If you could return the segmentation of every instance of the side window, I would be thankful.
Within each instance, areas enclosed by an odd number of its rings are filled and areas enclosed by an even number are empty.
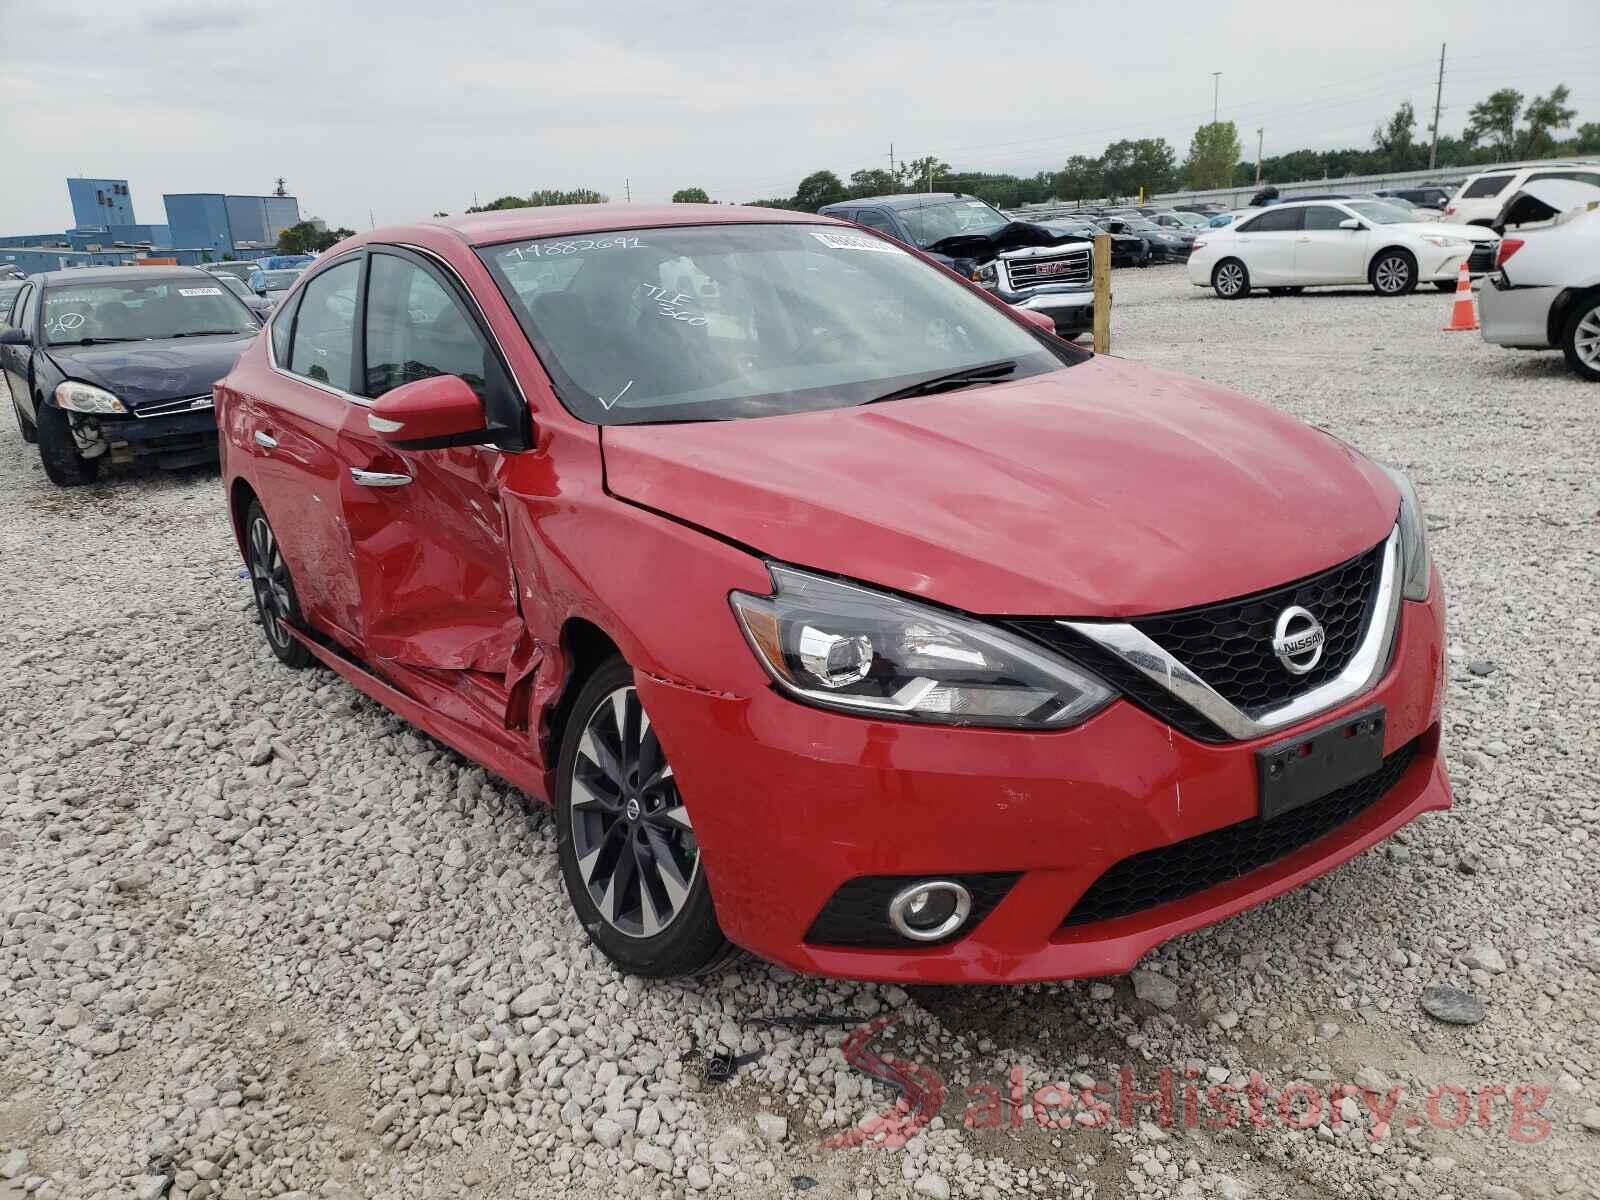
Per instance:
[[[1240,232],[1256,233],[1297,231],[1302,228],[1304,208],[1280,208],[1276,207],[1267,210],[1247,227],[1241,227]]]
[[[399,256],[375,252],[370,260],[366,315],[366,364],[363,394],[375,398],[402,384],[441,375],[457,375],[467,382],[482,399],[486,397],[488,380],[499,371],[492,352],[458,302],[430,272]]]
[[[1343,220],[1349,219],[1349,215],[1343,211],[1326,205],[1315,205],[1304,209],[1304,229],[1309,231],[1318,230],[1337,230]]]
[[[1575,170],[1543,171],[1530,176],[1530,180],[1539,179],[1554,179],[1571,180],[1589,184],[1600,187],[1600,172]]]
[[[305,285],[294,324],[294,333],[288,369],[295,374],[345,390],[351,387],[356,302],[360,265],[358,258],[324,270]]]
[[[300,296],[298,292],[287,305],[282,306],[273,314],[271,340],[273,358],[278,365],[286,366],[289,360],[289,348],[294,318],[299,305]]]
[[[13,298],[13,302],[0,307],[0,324],[15,326],[23,326],[23,314],[33,288],[33,284],[25,284]]]
[[[855,218],[859,224],[878,230],[898,240],[899,236],[887,215],[878,210],[864,209],[858,211]]]
[[[1462,199],[1488,198],[1499,195],[1513,176],[1507,174],[1485,175],[1471,181],[1460,194]]]

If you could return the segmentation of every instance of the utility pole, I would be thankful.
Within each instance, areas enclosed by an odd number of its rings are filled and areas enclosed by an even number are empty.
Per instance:
[[[375,231],[375,218],[373,212],[373,210],[369,209],[369,228]]]
[[[1436,99],[1434,116],[1431,132],[1429,160],[1428,166],[1430,171],[1434,169],[1436,164],[1436,155],[1441,111],[1442,91],[1446,44],[1442,42],[1438,76],[1436,86]]]
[[[888,158],[889,162],[889,173],[892,184],[895,179],[895,159],[893,143],[891,142],[889,146]]]
[[[625,178],[625,198],[627,203],[631,203],[631,178]]]
[[[1219,112],[1220,78],[1222,72],[1218,71],[1212,73],[1214,78],[1214,100],[1213,125],[1217,124]]]
[[[1264,127],[1258,127],[1258,150],[1256,164],[1256,174],[1255,183],[1258,188],[1261,184],[1262,178],[1262,150],[1264,138]]]

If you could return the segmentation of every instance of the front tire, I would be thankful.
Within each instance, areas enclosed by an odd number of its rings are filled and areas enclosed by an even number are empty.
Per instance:
[[[67,413],[56,407],[39,403],[37,432],[39,449],[44,472],[51,483],[63,487],[79,486],[94,482],[98,477],[100,463],[98,459],[85,457],[79,451],[71,430]]]
[[[1379,253],[1374,259],[1369,270],[1369,283],[1382,296],[1399,296],[1408,294],[1415,290],[1418,280],[1418,271],[1415,259],[1409,252],[1398,249],[1388,249]]]
[[[1600,381],[1600,291],[1582,298],[1575,304],[1564,323],[1561,344],[1566,359],[1572,370],[1582,378],[1592,381]]]
[[[1241,299],[1249,295],[1251,288],[1248,270],[1244,263],[1236,258],[1227,258],[1219,262],[1213,270],[1211,280],[1213,288],[1218,297],[1227,300]]]
[[[694,832],[670,765],[638,696],[632,668],[616,655],[600,666],[582,687],[565,726],[558,761],[555,802],[559,860],[571,904],[590,939],[613,963],[626,972],[651,978],[705,974],[734,952],[717,921]]]
[[[289,568],[281,553],[281,546],[259,502],[253,499],[247,510],[245,521],[246,560],[259,619],[271,650],[280,661],[291,668],[300,669],[310,664],[312,657],[310,651],[290,634],[289,628],[301,626],[301,613]]]

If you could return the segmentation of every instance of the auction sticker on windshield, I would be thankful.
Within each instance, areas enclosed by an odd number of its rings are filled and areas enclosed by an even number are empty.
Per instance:
[[[898,248],[877,239],[861,235],[838,232],[813,232],[812,236],[824,245],[832,248],[874,251],[894,254],[901,252]]]
[[[223,290],[219,287],[199,287],[197,288],[179,288],[178,291],[181,296],[188,297],[217,296],[223,295]]]

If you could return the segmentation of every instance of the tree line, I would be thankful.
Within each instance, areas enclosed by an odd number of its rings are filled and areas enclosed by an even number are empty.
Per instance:
[[[1023,176],[994,172],[957,171],[935,157],[922,158],[888,169],[876,168],[853,171],[846,182],[829,169],[812,172],[800,181],[793,195],[748,201],[758,206],[813,211],[825,205],[867,196],[929,190],[970,194],[1003,209],[1054,199],[1077,201],[1179,191],[1251,186],[1257,178],[1257,162],[1244,159],[1236,123],[1224,121],[1199,125],[1182,160],[1166,138],[1124,139],[1109,143],[1100,156],[1073,155],[1059,171]],[[1499,89],[1472,108],[1461,136],[1440,135],[1434,165],[1443,169],[1559,155],[1600,154],[1600,122],[1579,124],[1573,136],[1563,139],[1556,135],[1571,128],[1577,112],[1568,105],[1570,90],[1562,84],[1546,95],[1527,98],[1514,88]],[[1302,149],[1262,159],[1260,177],[1264,184],[1427,169],[1432,127],[1419,133],[1416,113],[1408,100],[1375,127],[1371,146],[1329,150]],[[706,193],[692,189],[698,200]]]

